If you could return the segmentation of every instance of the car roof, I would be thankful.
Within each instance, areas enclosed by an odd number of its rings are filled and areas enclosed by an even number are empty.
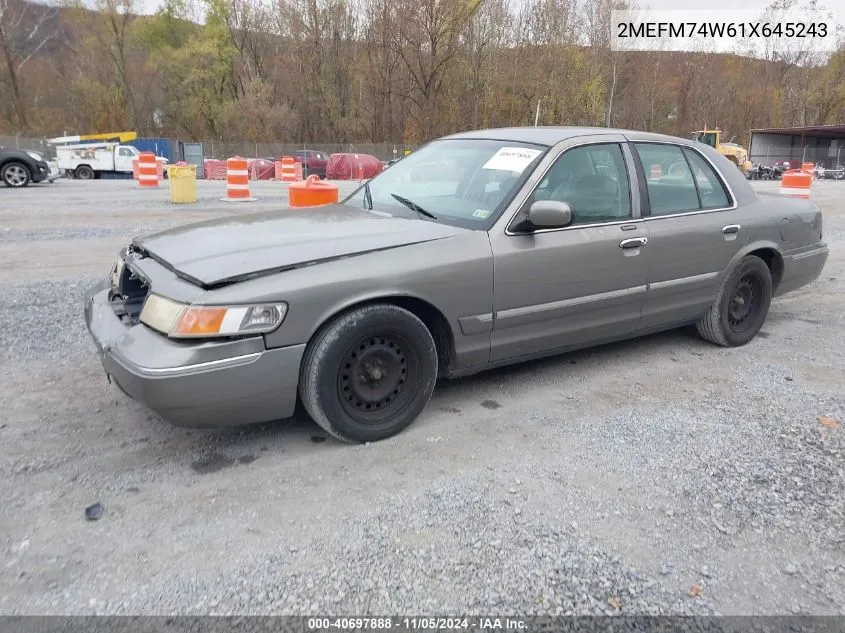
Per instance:
[[[597,127],[545,126],[547,127],[512,127],[477,130],[457,133],[442,138],[447,139],[485,139],[529,143],[541,145],[552,146],[562,141],[581,136],[608,134],[620,134],[631,140],[648,140],[669,142],[690,145],[693,141],[684,138],[646,132],[622,129]]]

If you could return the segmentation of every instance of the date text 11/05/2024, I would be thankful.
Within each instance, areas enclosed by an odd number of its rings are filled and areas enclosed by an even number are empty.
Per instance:
[[[478,631],[501,630],[526,631],[526,624],[524,620],[502,617],[476,617],[472,618],[462,617],[373,617],[369,618],[355,617],[348,618],[340,617],[328,617],[324,618],[308,618],[308,631],[353,630],[351,631],[374,630],[412,631],[423,630],[447,630]]]

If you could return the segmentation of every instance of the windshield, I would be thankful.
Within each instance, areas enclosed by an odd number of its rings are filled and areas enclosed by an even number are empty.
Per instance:
[[[699,132],[696,139],[700,142],[708,145],[715,148],[716,146],[716,133],[704,132]]]
[[[368,209],[371,203],[373,210],[408,217],[413,217],[487,231],[547,150],[545,146],[509,141],[487,140],[445,139],[430,143],[408,155],[368,182],[369,197],[366,186],[359,189],[345,200],[346,204]]]

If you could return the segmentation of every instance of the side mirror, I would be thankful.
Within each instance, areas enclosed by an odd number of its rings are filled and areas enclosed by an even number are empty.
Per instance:
[[[533,203],[530,208],[528,214],[528,222],[530,227],[535,229],[556,228],[561,228],[569,225],[572,221],[572,212],[570,207],[567,203],[554,200],[540,200]]]

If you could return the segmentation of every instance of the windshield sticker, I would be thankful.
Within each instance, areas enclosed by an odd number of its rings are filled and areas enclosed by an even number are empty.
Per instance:
[[[541,153],[540,150],[516,147],[503,147],[492,156],[482,168],[492,170],[510,171],[520,173],[526,168],[535,157]]]
[[[490,216],[490,211],[485,209],[477,209],[472,215],[473,217],[478,218],[484,219]]]

